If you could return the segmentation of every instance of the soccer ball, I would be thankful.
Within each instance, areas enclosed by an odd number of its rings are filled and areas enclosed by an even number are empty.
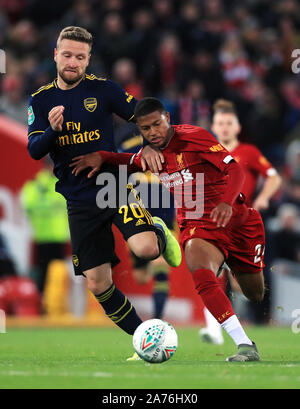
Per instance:
[[[165,321],[158,319],[151,319],[140,324],[133,334],[133,345],[135,350],[139,357],[148,362],[153,363],[161,363],[171,358],[176,352],[178,341],[177,333],[171,324]]]

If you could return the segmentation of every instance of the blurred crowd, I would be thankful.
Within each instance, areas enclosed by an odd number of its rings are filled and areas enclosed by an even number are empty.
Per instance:
[[[294,136],[300,119],[300,76],[292,72],[292,51],[300,46],[300,3],[296,0],[202,0],[55,0],[48,2],[35,0],[0,0],[0,48],[5,49],[7,61],[7,74],[2,76],[0,109],[22,122],[26,123],[25,107],[30,93],[54,79],[56,75],[53,53],[59,31],[67,25],[79,25],[88,29],[94,36],[93,56],[89,70],[99,76],[106,76],[115,80],[138,98],[147,95],[157,96],[166,103],[174,122],[191,123],[208,127],[212,104],[217,98],[224,97],[236,102],[243,127],[241,138],[257,145],[275,164],[283,162],[284,143]]]
[[[188,123],[205,127],[209,130],[213,103],[218,98],[225,98],[235,102],[242,127],[241,141],[255,144],[280,172],[284,181],[269,210],[264,216],[268,237],[279,236],[283,230],[291,233],[281,237],[282,243],[289,242],[284,256],[300,263],[300,74],[292,72],[292,51],[300,47],[300,2],[295,0],[184,0],[54,0],[47,2],[36,0],[0,0],[0,48],[6,52],[6,74],[0,77],[0,111],[22,123],[27,124],[27,102],[30,93],[53,80],[56,75],[53,53],[59,31],[69,25],[83,26],[94,35],[94,43],[89,72],[115,80],[138,99],[144,96],[155,96],[161,99],[171,114],[172,123]],[[284,246],[280,247],[277,239],[276,258]],[[289,220],[293,217],[294,222],[286,222],[286,215]]]

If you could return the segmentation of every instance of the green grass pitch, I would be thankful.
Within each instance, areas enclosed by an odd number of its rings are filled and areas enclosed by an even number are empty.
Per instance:
[[[6,334],[0,334],[0,389],[18,388],[25,389],[46,388],[83,389],[87,388],[100,389],[165,389],[252,388],[300,388],[300,334],[294,334],[290,328],[262,327],[247,327],[247,334],[256,342],[261,354],[261,362],[249,363],[226,363],[225,358],[236,352],[236,347],[226,334],[224,346],[217,346],[201,343],[198,337],[198,328],[177,328],[179,340],[178,350],[172,359],[162,364],[149,364],[143,361],[126,362],[126,358],[132,355],[133,351],[130,337],[117,328],[99,328],[88,329],[84,328],[60,329],[8,329]]]

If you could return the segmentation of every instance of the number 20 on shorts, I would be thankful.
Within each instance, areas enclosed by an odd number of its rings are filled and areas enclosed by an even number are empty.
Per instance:
[[[130,206],[131,211],[133,216],[138,219],[146,217],[142,209],[139,204],[135,203],[131,203]],[[123,212],[124,220],[124,224],[126,224],[134,219],[128,215],[129,207],[126,205],[124,205],[119,208],[119,213],[122,214]]]

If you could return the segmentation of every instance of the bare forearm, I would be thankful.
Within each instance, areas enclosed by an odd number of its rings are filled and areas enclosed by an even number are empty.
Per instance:
[[[268,177],[265,181],[261,191],[260,190],[259,196],[262,197],[267,200],[270,200],[271,198],[276,192],[279,188],[281,184],[281,178],[279,174],[275,174],[275,175]]]
[[[103,162],[112,164],[117,166],[122,165],[127,165],[129,169],[130,172],[133,172],[140,171],[142,166],[141,167],[141,162],[138,154],[128,153],[120,153],[104,151],[98,151],[99,154],[102,158]]]

